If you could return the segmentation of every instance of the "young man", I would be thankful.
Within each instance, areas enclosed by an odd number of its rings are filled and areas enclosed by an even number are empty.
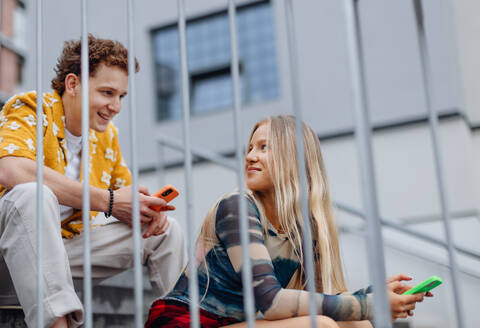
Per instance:
[[[36,257],[36,124],[43,124],[44,146],[44,215],[43,219],[44,239],[44,253],[43,264],[45,327],[76,327],[83,322],[83,307],[73,288],[72,277],[83,277],[82,201],[81,139],[89,137],[91,218],[102,212],[115,217],[120,221],[91,229],[91,241],[92,278],[103,279],[133,266],[133,248],[131,224],[132,201],[131,177],[120,152],[117,130],[110,120],[121,111],[121,102],[127,93],[127,51],[120,43],[89,36],[89,136],[81,136],[81,41],[67,41],[56,67],[56,76],[52,81],[53,92],[43,95],[44,120],[36,121],[36,92],[29,92],[15,96],[7,102],[0,114],[0,262],[5,261],[29,327],[36,327]],[[174,209],[161,199],[150,196],[145,187],[139,187],[140,217],[143,228],[143,263],[148,266],[152,285],[159,295],[165,294],[174,282],[185,264],[185,251],[182,231],[175,221],[167,217],[163,211]],[[156,213],[149,206],[162,206],[162,211]]]

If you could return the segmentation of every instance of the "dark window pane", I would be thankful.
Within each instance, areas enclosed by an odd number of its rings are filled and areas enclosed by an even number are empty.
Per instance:
[[[230,68],[230,43],[228,15],[226,11],[187,21],[187,40],[188,62],[190,78],[191,110],[193,115],[208,112],[228,109],[232,107],[233,95]],[[237,8],[237,14],[241,85],[241,97],[243,105],[258,102],[271,100],[278,97],[278,83],[272,12],[270,2],[260,2]],[[152,35],[155,66],[155,78],[157,98],[157,120],[181,119],[181,106],[180,73],[178,33],[176,25],[155,30]]]

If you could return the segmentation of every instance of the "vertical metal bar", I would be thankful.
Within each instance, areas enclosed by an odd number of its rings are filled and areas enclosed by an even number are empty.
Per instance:
[[[312,241],[309,204],[307,196],[307,185],[303,133],[303,121],[299,87],[298,58],[296,48],[295,23],[294,18],[293,5],[291,0],[286,0],[285,5],[287,35],[289,54],[292,97],[292,105],[295,116],[296,134],[296,144],[297,162],[299,170],[299,174],[302,209],[302,216],[304,221],[303,234],[303,249],[306,261],[306,267],[307,289],[309,292],[309,311],[312,327],[317,327],[317,310],[315,292],[316,294],[315,281],[315,274]]]
[[[143,326],[143,286],[141,260],[141,231],[139,211],[138,186],[138,168],[136,148],[137,143],[136,128],[136,116],[134,112],[136,107],[135,94],[135,70],[134,25],[134,9],[132,0],[127,0],[127,11],[128,41],[128,88],[130,116],[130,124],[131,142],[130,146],[132,169],[132,209],[134,253],[134,274],[135,282],[134,286],[135,300],[135,327],[140,328]]]
[[[90,156],[89,149],[89,61],[88,33],[87,22],[87,0],[82,0],[81,5],[81,26],[82,30],[81,41],[81,76],[82,116],[82,169],[83,181],[82,188],[83,192],[82,201],[83,234],[83,245],[84,249],[83,256],[83,300],[85,312],[85,328],[92,328],[92,297],[91,274],[90,223],[90,183],[89,160]]]
[[[0,66],[1,64],[2,53],[3,45],[1,40],[4,39],[1,36],[3,36],[3,35],[2,12],[3,0],[0,0],[0,62]]]
[[[446,194],[447,189],[439,138],[439,126],[438,117],[432,105],[432,96],[433,92],[431,68],[429,58],[423,12],[421,0],[413,0],[413,4],[415,12],[418,32],[418,39],[422,71],[422,77],[424,86],[426,105],[429,117],[429,121],[436,171],[436,176],[438,183],[438,189],[446,240],[452,280],[452,286],[456,316],[458,328],[464,328],[462,308],[462,301],[460,293],[460,289],[456,256],[453,243],[453,237],[451,233],[451,212],[448,198]]]
[[[178,24],[181,67],[182,99],[183,125],[184,151],[185,181],[185,192],[187,209],[186,210],[188,223],[187,225],[189,265],[189,283],[190,305],[191,327],[199,328],[199,307],[198,302],[199,298],[197,269],[195,265],[195,250],[193,224],[194,212],[193,214],[192,187],[192,157],[190,141],[190,103],[189,94],[190,96],[187,56],[186,33],[185,10],[184,0],[178,0]]]
[[[248,229],[247,206],[245,196],[245,179],[244,172],[245,154],[241,139],[241,115],[240,111],[241,107],[239,66],[237,32],[235,0],[228,0],[228,10],[230,34],[231,56],[231,66],[234,112],[234,123],[235,149],[237,164],[237,180],[239,191],[239,201],[240,235],[241,239],[243,264],[242,271],[243,298],[244,302],[244,309],[248,326],[250,328],[254,327],[255,314],[253,294],[252,271],[249,253],[249,240]]]
[[[37,86],[36,97],[36,114],[37,118],[36,131],[36,162],[37,186],[36,209],[36,219],[37,239],[36,244],[38,257],[37,258],[37,326],[42,328],[44,324],[43,286],[42,262],[43,254],[43,226],[42,222],[44,213],[43,208],[43,121],[43,96],[42,89],[42,62],[43,44],[42,36],[43,32],[42,28],[43,22],[42,18],[43,14],[43,0],[37,0],[36,15],[36,63],[37,67],[36,82]]]
[[[165,160],[164,155],[165,157],[165,147],[163,143],[158,141],[157,142],[158,151],[157,154],[157,162],[158,162],[157,166],[157,170],[158,180],[159,186],[164,186],[166,181],[165,176]]]
[[[367,245],[370,276],[375,290],[374,305],[374,317],[375,327],[391,327],[391,312],[386,291],[383,240],[378,205],[372,145],[372,140],[365,83],[364,61],[358,12],[358,0],[345,0],[345,7],[350,67],[351,71],[355,118],[355,134],[359,153],[363,192],[363,199],[367,230]]]

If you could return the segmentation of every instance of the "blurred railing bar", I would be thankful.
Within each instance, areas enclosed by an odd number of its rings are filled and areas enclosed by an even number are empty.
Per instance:
[[[442,215],[450,265],[450,270],[452,281],[452,290],[454,298],[454,303],[458,328],[464,328],[463,315],[463,310],[458,273],[455,250],[453,244],[453,237],[451,231],[451,221],[449,200],[447,196],[447,189],[444,169],[442,159],[442,151],[440,147],[438,116],[432,104],[432,100],[433,88],[431,79],[432,77],[424,21],[423,9],[421,0],[413,0],[413,5],[416,17],[419,49],[421,62],[422,74],[425,96],[426,106],[429,116],[429,121],[436,173]]]
[[[135,327],[139,328],[143,327],[143,280],[141,258],[142,254],[142,250],[139,201],[138,185],[139,177],[137,149],[137,137],[136,130],[137,126],[136,119],[138,113],[136,109],[135,77],[136,65],[135,59],[134,16],[133,0],[127,0],[127,22],[128,44],[128,93],[130,121],[130,144],[132,176],[132,215],[133,237],[134,282],[135,314]]]
[[[92,319],[92,292],[91,269],[91,258],[90,207],[90,181],[89,162],[90,158],[89,153],[89,84],[89,51],[88,46],[87,9],[87,0],[81,0],[81,64],[81,99],[82,147],[82,153],[86,156],[81,156],[83,181],[82,186],[82,218],[84,228],[82,233],[83,243],[83,298],[85,327],[90,328],[93,326]]]
[[[255,304],[253,294],[252,269],[249,251],[249,237],[248,230],[249,221],[247,215],[247,205],[245,197],[245,180],[244,171],[245,155],[241,133],[241,112],[240,83],[237,32],[235,0],[228,0],[228,11],[230,36],[231,64],[234,116],[233,114],[234,128],[235,152],[237,163],[237,181],[239,192],[239,206],[240,237],[242,250],[242,282],[244,306],[245,315],[248,328],[253,328],[255,325]]]
[[[159,143],[156,143],[157,151],[157,160],[156,171],[158,174],[158,185],[160,186],[164,186],[166,182],[165,177],[165,153],[163,144]]]
[[[0,0],[0,65],[1,63],[2,53],[3,43],[4,45],[3,38],[3,34],[2,17],[2,10],[3,0]],[[0,94],[0,102],[4,101],[3,100]]]
[[[37,327],[44,327],[43,280],[42,268],[43,248],[43,217],[44,213],[43,208],[43,160],[36,160],[37,187],[36,206],[36,224],[37,238],[36,242],[37,254],[37,280],[36,278],[37,286]],[[38,0],[36,10],[36,72],[36,114],[37,118],[36,131],[36,159],[42,159],[44,154],[43,135],[43,115],[42,82],[43,74],[42,70],[43,52],[43,0]]]
[[[184,0],[177,0],[178,8],[178,22],[179,40],[181,73],[181,82],[183,125],[184,158],[185,178],[185,189],[187,224],[187,242],[189,262],[189,282],[188,286],[190,299],[190,305],[191,327],[195,328],[199,328],[199,291],[198,280],[195,256],[195,240],[193,228],[194,213],[193,209],[192,184],[192,155],[190,135],[190,91],[189,84],[190,82],[188,70],[186,34],[186,28],[185,7]]]
[[[363,203],[366,219],[366,237],[369,271],[375,292],[373,315],[375,327],[388,328],[392,327],[390,305],[388,300],[385,282],[386,278],[383,239],[379,214],[378,200],[373,155],[371,129],[371,124],[369,118],[368,105],[364,67],[363,46],[361,37],[359,11],[359,0],[344,0],[345,19],[350,71],[352,83],[355,130],[355,139],[357,143],[361,176]]]
[[[205,159],[229,169],[233,170],[237,170],[237,165],[234,160],[232,160],[215,152],[205,149],[197,147],[192,146],[190,147],[192,154],[198,157]],[[178,141],[173,138],[165,136],[157,136],[157,143],[182,152],[184,151],[184,147],[182,142]]]
[[[385,247],[393,249],[402,253],[431,263],[437,265],[447,268],[450,268],[450,266],[447,259],[445,262],[438,258],[434,258],[429,254],[420,251],[416,248],[406,248],[404,244],[392,242],[391,240],[387,239],[385,242]],[[349,234],[364,238],[364,233],[362,227],[356,228],[352,227],[343,225],[339,225],[339,232],[342,234]],[[480,273],[475,271],[470,270],[463,268],[459,268],[459,272],[466,275],[476,279],[480,279]]]
[[[309,313],[311,321],[311,327],[317,327],[317,308],[315,278],[314,258],[312,246],[312,231],[310,219],[311,218],[308,197],[308,190],[306,174],[303,132],[303,110],[300,97],[300,82],[298,68],[299,63],[298,59],[297,50],[294,15],[292,0],[286,0],[284,4],[285,10],[288,49],[291,86],[292,106],[295,115],[296,137],[296,149],[298,173],[300,184],[301,207],[304,225],[302,230],[303,248],[305,256],[305,260],[307,289],[309,293]]]
[[[381,218],[382,225],[407,234],[410,236],[415,237],[421,240],[444,247],[444,248],[448,248],[448,244],[444,241],[440,239],[435,237],[415,230],[410,228],[405,227],[398,223],[387,220]],[[338,202],[334,202],[334,206],[339,209],[345,212],[355,215],[355,216],[365,220],[365,215],[359,210],[347,205]],[[480,260],[480,252],[476,251],[457,246],[454,248],[459,252],[465,255],[472,257],[473,259]]]
[[[398,220],[405,223],[405,224],[413,226],[417,224],[429,223],[438,221],[442,220],[441,215],[437,215],[426,215],[414,216],[403,218],[398,218]],[[480,220],[480,212],[475,209],[469,209],[465,210],[451,211],[451,217],[457,219],[464,219],[469,217],[473,217]]]

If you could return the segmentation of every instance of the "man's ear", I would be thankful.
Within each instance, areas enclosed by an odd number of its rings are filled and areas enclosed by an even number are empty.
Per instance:
[[[77,75],[73,73],[69,73],[65,78],[65,92],[71,96],[75,96],[76,92],[78,92],[80,85],[80,79]]]

